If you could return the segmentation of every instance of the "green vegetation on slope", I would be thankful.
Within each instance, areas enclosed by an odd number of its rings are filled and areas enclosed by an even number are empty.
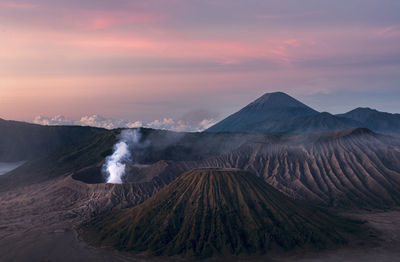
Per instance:
[[[353,231],[355,227],[353,223],[326,213],[318,209],[296,203],[291,200],[270,186],[260,178],[246,172],[230,170],[205,169],[186,172],[165,188],[142,204],[126,211],[93,220],[84,226],[87,238],[101,245],[111,245],[119,250],[140,252],[149,251],[154,255],[182,255],[200,257],[209,257],[214,255],[237,254],[244,253],[248,254],[255,253],[262,254],[272,249],[279,250],[288,250],[297,247],[306,247],[323,248],[331,244],[346,243],[346,234]]]

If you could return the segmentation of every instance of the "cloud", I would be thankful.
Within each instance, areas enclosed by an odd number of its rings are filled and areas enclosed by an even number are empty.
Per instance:
[[[198,132],[202,131],[215,124],[215,120],[213,119],[204,119],[198,122],[191,122],[183,120],[174,120],[171,118],[164,118],[161,120],[155,120],[151,122],[146,125],[143,126],[156,129],[160,129],[171,130],[181,132],[185,131],[190,132]]]
[[[292,19],[308,17],[319,17],[328,13],[325,11],[312,11],[310,12],[299,13],[287,14],[279,14],[261,15],[257,16],[257,18],[262,19]]]
[[[107,118],[97,115],[92,115],[90,116],[84,116],[75,124],[80,125],[91,126],[104,128],[109,129],[120,128],[133,128],[142,126],[142,122],[138,121],[133,121],[135,122],[124,120],[120,120],[111,118]]]
[[[90,126],[104,128],[108,129],[121,128],[133,128],[143,126],[142,122],[138,121],[132,121],[120,120],[111,118],[107,118],[97,115],[84,116],[79,119],[81,120],[73,120],[67,119],[65,116],[60,115],[53,117],[36,116],[32,123],[44,125],[71,125]]]
[[[61,115],[58,115],[54,117],[49,117],[37,116],[33,121],[33,123],[44,125],[74,125],[75,123],[75,121],[69,120],[65,118],[65,117]]]
[[[20,3],[4,2],[0,2],[0,7],[4,7],[18,9],[33,9],[37,8],[37,6],[33,4],[25,3]]]
[[[92,31],[108,29],[115,27],[119,27],[131,24],[155,24],[163,19],[162,15],[155,14],[151,13],[136,13],[132,14],[131,12],[123,11],[108,11],[104,10],[100,11],[86,11],[81,11],[74,15],[73,19],[71,19],[71,15],[69,14],[63,18],[63,23],[67,25],[73,25],[76,29],[86,31]]]
[[[127,128],[146,127],[156,129],[170,130],[174,131],[183,132],[198,132],[202,131],[215,124],[215,120],[213,119],[190,120],[186,119],[175,120],[171,118],[164,118],[160,120],[156,120],[145,123],[138,121],[131,121],[104,117],[97,115],[84,116],[79,119],[81,120],[71,120],[61,115],[53,117],[36,116],[32,123],[43,125],[69,125],[90,126],[109,129],[122,128]]]
[[[205,119],[203,120],[199,123],[199,125],[200,129],[204,130],[207,129],[217,123],[216,122],[214,119]]]
[[[383,37],[396,37],[400,36],[400,25],[395,25],[386,27],[382,28],[379,28],[376,32],[377,35]]]

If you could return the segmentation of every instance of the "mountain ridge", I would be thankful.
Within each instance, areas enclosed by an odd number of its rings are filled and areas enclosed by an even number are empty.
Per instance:
[[[237,133],[188,133],[177,137],[175,133],[165,131],[142,129],[143,138],[148,141],[148,148],[141,152],[133,152],[134,160],[147,166],[140,168],[129,165],[124,181],[128,183],[145,183],[153,181],[160,187],[168,184],[180,174],[188,170],[201,167],[238,168],[255,174],[280,191],[295,199],[304,200],[317,205],[346,208],[373,208],[384,209],[400,205],[400,139],[375,133],[365,128],[358,128],[331,132],[294,135],[249,134]],[[94,136],[83,144],[74,145],[45,158],[27,162],[22,166],[0,177],[0,191],[13,187],[18,187],[72,174],[73,178],[85,183],[105,183],[101,169],[105,157],[112,153],[112,147],[117,140],[118,132],[111,130],[108,134]]]
[[[366,127],[377,132],[379,132],[397,136],[400,136],[400,114],[383,112],[373,109],[366,107],[359,107],[355,109],[343,114],[336,115],[336,116],[343,117],[357,121],[361,123]]]
[[[0,162],[10,162],[23,161],[35,159],[42,157],[56,150],[73,143],[76,143],[92,135],[104,133],[105,129],[93,127],[71,126],[46,126],[24,122],[0,119]]]
[[[203,132],[234,132],[257,133],[290,133],[295,134],[319,132],[326,132],[356,128],[368,128],[376,132],[397,136],[400,136],[400,114],[394,114],[382,112],[368,108],[358,108],[343,114],[338,114],[334,115],[327,112],[319,112],[288,95],[282,92],[275,92],[273,93],[267,93],[252,102],[246,106],[207,129]]]

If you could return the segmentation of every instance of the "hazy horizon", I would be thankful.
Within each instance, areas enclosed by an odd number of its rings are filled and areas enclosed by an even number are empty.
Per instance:
[[[69,125],[88,126],[99,127],[108,129],[123,128],[131,128],[144,127],[156,129],[163,129],[175,131],[190,131],[194,132],[203,131],[221,121],[221,117],[216,117],[206,110],[194,110],[176,119],[165,117],[161,119],[157,119],[150,121],[119,119],[111,117],[106,117],[96,114],[83,116],[78,119],[72,119],[68,118],[63,115],[57,115],[52,117],[46,116],[37,116],[31,121],[24,121],[27,122],[43,125]],[[366,107],[359,107],[351,109],[351,111],[360,108],[368,108],[374,110],[376,108]],[[235,112],[230,112],[229,115],[223,116],[224,119]],[[251,101],[241,107],[246,107]],[[328,111],[322,110],[320,113]],[[306,105],[312,108],[314,106]],[[343,114],[348,112],[339,112]],[[9,121],[13,119],[5,119]]]
[[[396,1],[336,1],[332,2],[310,1],[184,1],[177,0],[152,1],[52,1],[44,0],[0,1],[0,92],[0,118],[27,121],[33,121],[40,115],[50,119],[62,115],[68,120],[78,121],[82,118],[96,115],[133,122],[139,121],[149,123],[156,121],[177,122],[183,119],[190,122],[213,121],[222,119],[267,92],[283,91],[319,111],[326,111],[334,114],[346,112],[358,107],[370,107],[384,112],[400,113],[400,73],[400,3]]]

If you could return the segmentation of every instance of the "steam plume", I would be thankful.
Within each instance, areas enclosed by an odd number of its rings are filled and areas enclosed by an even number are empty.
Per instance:
[[[125,174],[126,167],[126,163],[128,163],[132,161],[131,157],[130,148],[134,148],[135,146],[139,144],[140,137],[140,133],[138,129],[130,130],[123,130],[121,133],[121,138],[119,142],[114,146],[114,150],[112,155],[106,158],[106,162],[103,167],[103,169],[107,175],[107,183],[119,184],[123,183],[122,179]]]

